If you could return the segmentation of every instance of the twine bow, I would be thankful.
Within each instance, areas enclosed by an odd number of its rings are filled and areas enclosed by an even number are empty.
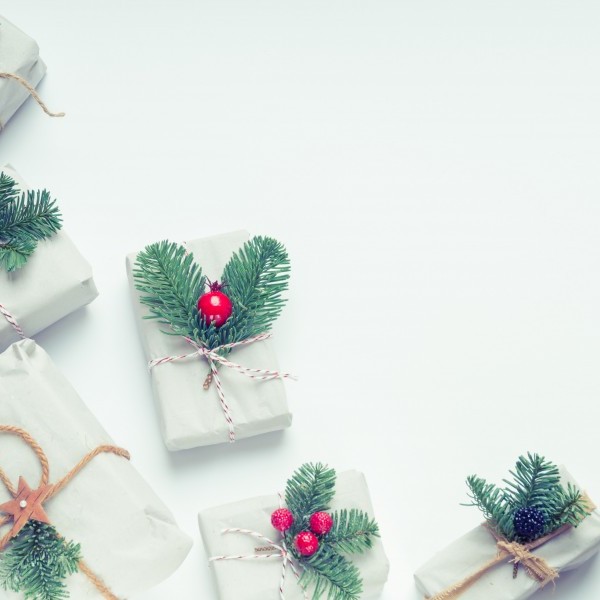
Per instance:
[[[535,555],[532,551],[538,548],[572,528],[572,526],[567,524],[549,534],[530,543],[522,544],[515,542],[510,542],[503,538],[490,528],[487,528],[496,540],[497,555],[472,574],[457,583],[430,597],[425,600],[449,600],[457,598],[491,569],[496,566],[507,562],[513,564],[515,569],[522,565],[529,577],[537,582],[541,589],[549,583],[554,583],[559,576],[558,570],[552,567],[541,557]]]
[[[65,112],[54,112],[50,111],[33,86],[26,80],[22,77],[16,74],[7,72],[0,72],[0,79],[14,80],[24,87],[46,114],[51,117],[65,117]]]
[[[0,304],[0,313],[4,316],[7,321],[22,339],[27,339],[27,337],[22,329],[18,323],[16,319],[4,305]]]
[[[0,519],[0,528],[13,520],[13,526],[9,532],[4,535],[0,541],[0,552],[4,550],[10,541],[15,537],[28,521],[33,519],[48,523],[50,522],[42,505],[62,490],[86,466],[97,456],[104,453],[113,454],[129,460],[130,456],[127,450],[111,445],[103,445],[96,448],[85,456],[61,479],[53,484],[49,484],[49,463],[45,453],[41,447],[29,433],[19,427],[6,425],[0,425],[0,432],[16,435],[29,445],[38,457],[42,470],[39,486],[36,490],[31,490],[23,478],[19,478],[19,487],[15,488],[4,470],[0,468],[0,479],[14,499],[0,506],[0,512],[5,513]],[[79,569],[91,582],[106,600],[119,600],[106,585],[90,568],[83,560],[79,562]]]
[[[209,364],[210,372],[203,385],[204,389],[208,390],[212,381],[214,381],[225,419],[228,425],[230,443],[236,442],[235,427],[230,406],[227,402],[219,375],[217,364],[234,370],[243,375],[256,380],[265,380],[290,378],[295,379],[293,375],[273,370],[253,368],[246,367],[229,360],[220,353],[240,346],[250,344],[270,338],[271,334],[265,333],[236,342],[224,344],[211,349],[202,346],[188,337],[183,338],[195,349],[191,353],[154,359],[149,362],[149,369],[167,363],[195,357],[205,358]]]
[[[288,564],[298,581],[301,575],[293,557],[288,549],[284,538],[279,545],[260,533],[248,529],[236,528],[226,528],[221,531],[222,534],[230,534],[235,533],[247,535],[257,539],[265,543],[276,552],[271,552],[264,554],[232,555],[222,555],[209,558],[209,562],[235,560],[261,560],[277,558],[282,558],[282,569],[279,587],[279,594],[280,600],[285,600],[284,589]],[[308,593],[303,588],[303,595],[305,600],[309,600]],[[280,493],[280,506],[282,506],[282,497]]]

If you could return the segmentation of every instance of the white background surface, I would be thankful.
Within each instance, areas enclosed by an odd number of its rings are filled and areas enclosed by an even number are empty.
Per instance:
[[[182,568],[167,582],[136,600],[216,598],[195,522],[197,509],[280,489],[293,469],[306,460],[323,460],[340,469],[357,468],[366,472],[393,570],[383,600],[418,599],[411,574],[426,558],[481,520],[474,509],[463,508],[466,475],[476,473],[499,481],[520,453],[531,449],[567,466],[597,500],[600,496],[597,438],[600,389],[599,101],[600,9],[596,2],[524,2],[188,1],[3,1],[2,13],[38,40],[50,71],[40,90],[51,109],[67,111],[66,119],[49,119],[29,100],[0,135],[0,161],[13,163],[30,185],[49,188],[60,200],[67,230],[93,265],[101,296],[93,305],[37,336],[119,444],[130,448],[135,464],[170,505],[197,545]],[[281,365],[302,377],[287,387],[296,418],[292,430],[237,443],[169,455],[160,439],[148,379],[129,303],[124,266],[125,254],[159,238],[190,239],[239,228],[284,240],[294,261],[290,303],[273,331]],[[576,576],[562,576],[554,597],[587,600],[599,594],[600,565],[596,559]]]

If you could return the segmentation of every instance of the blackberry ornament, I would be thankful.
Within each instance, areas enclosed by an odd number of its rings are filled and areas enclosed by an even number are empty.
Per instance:
[[[544,532],[546,521],[544,514],[538,509],[534,507],[523,507],[516,510],[513,519],[513,524],[516,534],[526,542],[536,539],[542,536]]]

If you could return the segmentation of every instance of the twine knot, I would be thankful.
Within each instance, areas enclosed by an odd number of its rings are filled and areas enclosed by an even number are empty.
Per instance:
[[[509,542],[505,540],[497,540],[498,551],[506,556],[513,556],[509,562],[515,565],[515,576],[519,565],[523,566],[530,577],[538,582],[540,588],[545,587],[548,583],[553,582],[559,577],[559,572],[548,564],[544,559],[532,553],[528,546],[515,542]]]
[[[211,370],[203,382],[203,389],[207,391],[214,380],[223,413],[228,426],[230,443],[236,442],[235,427],[230,406],[227,402],[220,378],[217,365],[223,366],[234,370],[243,375],[255,380],[286,379],[284,378],[296,379],[292,374],[267,369],[249,368],[233,362],[227,359],[224,354],[234,348],[265,340],[271,337],[271,334],[265,333],[236,342],[228,343],[210,349],[203,346],[187,336],[183,339],[194,348],[193,352],[181,355],[169,356],[151,360],[148,365],[149,369],[164,364],[191,358],[202,358],[206,359]]]

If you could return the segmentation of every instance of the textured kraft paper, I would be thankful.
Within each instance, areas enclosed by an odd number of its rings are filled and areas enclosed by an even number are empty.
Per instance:
[[[9,273],[4,269],[0,269],[0,302],[15,318],[27,336],[32,336],[95,299],[98,293],[93,280],[91,268],[65,233],[61,230],[50,238],[39,242],[36,250],[23,267],[17,271]],[[0,314],[0,351],[21,338],[1,314]],[[11,166],[4,166],[0,170],[14,179],[23,192],[28,190],[17,173]]]
[[[417,588],[427,598],[440,592],[475,572],[496,555],[497,551],[495,540],[485,527],[479,526],[457,540],[436,555],[415,573]],[[569,530],[533,551],[534,554],[545,559],[548,564],[560,572],[576,569],[593,556],[600,548],[600,516],[596,510],[577,527]],[[522,600],[529,598],[539,590],[539,585],[520,568],[517,579],[513,579],[513,566],[507,563],[502,563],[489,571],[457,598],[461,600]],[[564,483],[570,482],[577,485],[565,469],[561,469],[561,476]],[[556,597],[561,598],[560,577],[556,581]]]
[[[179,450],[229,441],[229,431],[214,382],[207,391],[202,388],[209,369],[206,359],[194,357],[156,366],[150,372],[152,387],[159,414],[163,436],[168,450]],[[281,379],[266,381],[253,380],[229,368],[220,366],[219,373],[235,426],[236,440],[290,427],[292,417],[287,404],[284,384]],[[137,254],[127,255],[126,265],[136,320],[138,324],[146,360],[190,353],[194,350],[182,337],[162,333],[168,326],[159,324],[156,320],[142,318],[150,313],[140,301],[140,293],[136,290],[132,272]],[[240,231],[184,243],[187,249],[193,253],[195,261],[202,266],[203,273],[212,281],[221,278],[222,270],[231,257],[249,238],[248,232]],[[232,361],[250,368],[278,370],[277,360],[268,340],[235,348],[228,357]]]
[[[103,454],[96,457],[57,494],[45,504],[45,509],[52,523],[61,535],[80,544],[84,560],[96,575],[100,577],[117,597],[125,598],[151,588],[173,573],[186,557],[191,547],[191,539],[178,528],[173,516],[128,460],[114,455]],[[49,459],[51,484],[57,482],[90,451],[100,445],[115,444],[42,349],[30,339],[13,344],[0,357],[0,423],[22,427],[40,444]],[[15,485],[21,475],[34,489],[39,484],[41,472],[38,458],[25,442],[13,435],[0,433],[0,464]],[[102,597],[84,575],[78,573],[66,579],[71,598],[78,600],[98,599]],[[0,484],[0,503],[11,499],[4,486]],[[0,596],[22,600],[22,594],[12,594],[2,591]],[[2,536],[8,529],[1,529]]]
[[[278,494],[271,494],[205,510],[199,513],[199,524],[207,556],[256,554],[255,547],[265,546],[263,542],[247,535],[234,533],[222,534],[224,528],[243,528],[258,532],[277,543],[280,538],[278,533],[271,525],[271,514],[280,504]],[[219,600],[278,600],[282,561],[276,558],[265,560],[241,560],[215,561],[208,563],[216,578]],[[375,538],[373,548],[362,554],[353,554],[347,556],[360,570],[363,581],[363,600],[378,598],[381,593],[389,573],[389,564],[380,538]],[[331,511],[356,508],[367,512],[371,518],[375,517],[364,474],[356,471],[349,471],[338,474],[335,497],[331,504]],[[285,594],[286,600],[304,600],[303,592],[289,566],[286,573]]]
[[[6,19],[0,15],[0,72],[12,73],[20,76],[35,88],[46,73],[46,66],[39,56],[39,47],[35,41]],[[30,95],[28,91],[18,82],[10,79],[0,79],[0,128],[3,127]]]

